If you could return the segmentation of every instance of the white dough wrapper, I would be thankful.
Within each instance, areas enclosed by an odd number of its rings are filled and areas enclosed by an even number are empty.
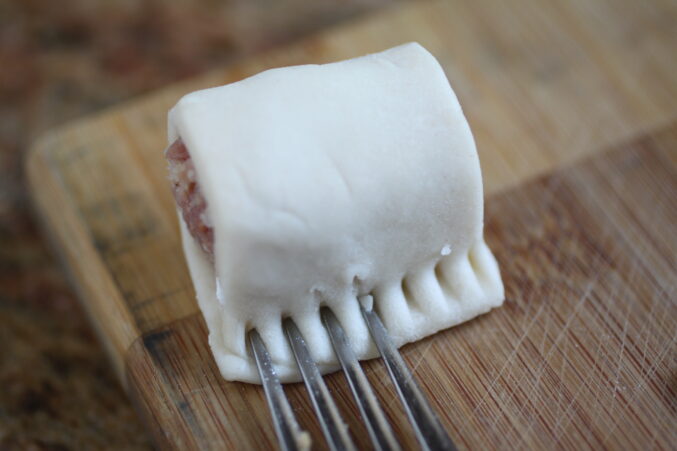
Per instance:
[[[329,306],[341,321],[360,360],[377,356],[358,306],[358,298],[372,293],[374,306],[399,347],[475,317],[503,303],[504,291],[497,263],[483,240],[483,191],[478,157],[469,125],[438,61],[419,44],[411,43],[371,55],[335,63],[272,69],[230,85],[194,92],[183,97],[169,113],[169,142],[181,138],[191,155],[214,231],[214,265],[195,241],[179,214],[185,251],[200,306],[209,329],[209,344],[224,379],[260,383],[259,377],[245,341],[245,332],[256,327],[267,346],[282,382],[301,380],[281,325],[282,318],[291,317],[299,327],[323,373],[337,370],[338,364],[319,315],[319,306]]]

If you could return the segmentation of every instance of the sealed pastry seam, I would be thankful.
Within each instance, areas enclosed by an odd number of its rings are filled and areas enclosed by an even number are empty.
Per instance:
[[[288,315],[298,324],[304,336],[314,338],[308,342],[311,352],[323,373],[335,371],[338,367],[325,329],[321,322],[319,311],[321,306],[329,306],[349,332],[349,337],[359,359],[369,359],[378,356],[359,312],[359,298],[363,295],[373,295],[373,304],[398,347],[471,319],[503,303],[503,287],[497,262],[483,239],[479,237],[465,256],[441,257],[405,277],[382,284],[369,293],[358,294],[340,302],[319,300],[309,307],[310,312],[302,315],[273,314],[273,321],[256,327],[268,343],[281,343],[287,349],[273,353],[273,361],[281,379],[286,382],[299,381],[300,376],[282,329],[282,319]],[[198,293],[198,301],[210,331],[209,342],[220,370],[226,379],[259,383],[258,373],[246,349],[245,338],[250,325],[259,321],[242,321],[236,313],[223,308],[211,293],[216,292],[216,277],[209,261],[187,230],[184,221],[180,219],[184,248]]]
[[[181,170],[192,183],[183,191],[175,189],[184,251],[209,333],[209,343],[218,366],[225,379],[259,383],[259,377],[246,345],[246,331],[255,327],[268,347],[281,380],[298,381],[300,376],[282,328],[282,319],[290,316],[300,328],[323,374],[339,368],[318,310],[327,305],[338,316],[360,360],[377,356],[359,309],[359,299],[368,295],[398,347],[475,317],[501,304],[504,296],[498,265],[482,236],[483,210],[481,175],[473,137],[456,98],[437,60],[418,44],[408,44],[377,54],[332,64],[290,67],[268,71],[234,84],[189,94],[169,114],[169,143],[186,145],[176,160],[189,165],[172,171],[175,177]],[[194,181],[198,181],[201,200],[194,200]]]

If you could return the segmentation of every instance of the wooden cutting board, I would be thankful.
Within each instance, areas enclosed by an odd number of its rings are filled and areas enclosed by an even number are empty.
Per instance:
[[[677,306],[676,302],[677,136],[673,9],[670,2],[655,1],[649,9],[628,6],[627,13],[614,2],[539,2],[509,6],[500,1],[480,0],[469,3],[435,2],[400,7],[181,84],[49,133],[32,148],[27,173],[36,205],[119,376],[161,448],[270,449],[276,443],[261,388],[221,379],[208,349],[205,324],[199,312],[181,250],[176,218],[163,163],[166,111],[184,92],[236,80],[271,66],[344,59],[411,40],[420,41],[440,59],[459,96],[477,140],[487,194],[486,237],[500,262],[507,291],[505,306],[471,322],[405,347],[402,351],[459,446],[480,449],[498,447],[541,449],[547,447],[671,448],[677,441]],[[380,361],[370,361],[364,366],[406,449],[414,447],[413,436]],[[366,434],[341,374],[326,378],[358,444],[366,446]],[[292,384],[286,390],[303,426],[310,431],[319,450],[324,446],[302,385]],[[609,146],[617,149],[524,185],[526,180]],[[622,41],[629,32],[641,46]]]

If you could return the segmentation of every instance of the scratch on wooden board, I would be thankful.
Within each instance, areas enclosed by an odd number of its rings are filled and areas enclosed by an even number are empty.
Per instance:
[[[564,411],[563,406],[565,399],[565,390],[561,388],[565,385],[565,369],[573,368],[569,358],[562,359],[558,374],[558,383],[556,407],[556,412],[555,416],[558,420],[562,418],[566,412]],[[562,353],[563,355],[569,357],[568,350],[563,348]],[[535,418],[532,419],[529,425],[529,430],[531,430],[532,424]],[[566,340],[565,345],[569,343],[571,340]],[[576,352],[575,350],[570,352]],[[587,386],[587,380],[585,384]]]
[[[642,385],[649,381],[655,373],[665,357],[673,350],[673,345],[677,336],[677,334],[675,334],[667,345],[662,351],[658,358],[654,362],[650,369],[650,373],[641,381],[639,385],[635,391],[634,396],[629,400],[629,404],[633,404],[639,394],[640,389],[643,388]],[[602,440],[602,446],[608,440],[618,427],[619,423],[616,423],[610,428]]]
[[[607,411],[603,416],[600,412],[608,406],[603,397],[605,385],[602,377],[594,378],[589,375],[586,380],[586,383],[579,386],[564,411],[562,416],[558,420],[555,427],[555,434],[559,437],[559,433],[564,431],[571,421],[573,421],[575,412],[574,406],[580,395],[584,393],[587,388],[589,393],[594,397],[594,402],[593,411],[591,418],[595,419],[598,423],[603,422],[606,428],[610,427],[606,420],[609,419],[613,421]],[[598,327],[602,338],[597,341],[597,346],[594,355],[593,362],[600,376],[604,376],[604,371],[600,369],[598,364],[601,358],[609,354],[607,347],[608,342],[604,338],[604,332],[609,330],[612,323],[610,319],[611,310],[608,304],[602,301],[617,299],[618,291],[623,284],[619,284],[613,283],[611,292],[600,302],[600,307],[603,307],[603,315],[602,320],[592,319]],[[615,247],[607,253],[607,262],[603,268],[596,268],[597,274],[605,273],[611,268],[613,268],[620,255],[620,248]],[[611,236],[610,230],[604,229],[601,232],[603,237]],[[599,254],[595,254],[595,261],[604,261],[604,258]],[[594,385],[589,383],[594,381]],[[592,372],[589,374],[596,374]]]
[[[564,408],[553,428],[553,432],[557,441],[561,436],[561,435],[572,420],[573,416],[570,412],[581,394],[587,389],[593,389],[589,383],[594,379],[595,372],[590,371],[585,379],[585,383],[579,385],[568,404]],[[595,363],[599,360],[600,352],[602,348],[602,342],[600,339],[597,346],[594,359]],[[599,398],[596,394],[595,398],[597,410],[598,413],[600,405]],[[609,311],[608,308],[605,313],[605,318],[604,323],[606,323],[608,319]],[[607,417],[594,414],[592,418],[598,419]],[[615,296],[615,292],[611,292],[611,297]],[[599,381],[596,388],[600,387]],[[602,392],[599,389],[597,393]]]
[[[651,331],[659,330],[655,321],[655,314],[654,314],[656,307],[658,304],[657,299],[661,298],[662,294],[665,293],[665,288],[663,288],[652,297],[652,302],[651,307],[649,311],[648,318],[640,332],[640,336],[645,335],[644,348],[642,353],[641,366],[640,370],[644,373],[646,369],[644,365],[647,360],[647,356],[649,348],[649,340],[651,336]]]
[[[426,354],[431,348],[434,341],[429,339],[429,342],[425,349],[421,353],[420,357],[418,358],[416,362],[411,368],[411,375],[412,379],[414,378],[416,371],[422,362]],[[388,401],[387,400],[386,406],[389,408],[394,403],[400,399],[394,392]]]
[[[411,371],[412,375],[413,376],[416,372],[419,366],[422,362],[426,354],[430,349],[432,345],[433,341],[429,339],[429,343],[423,351],[417,361],[413,366]]]
[[[621,333],[621,340],[618,358],[618,360],[614,374],[613,390],[611,402],[611,414],[613,415],[616,405],[616,399],[620,386],[620,377],[623,366],[623,362],[628,334],[629,318],[630,316],[631,304],[627,302],[624,314],[624,320],[623,329]],[[617,283],[614,287],[618,287]],[[635,274],[634,270],[632,274]]]
[[[536,322],[538,318],[544,310],[545,304],[541,303],[538,309],[525,329],[522,335],[518,340],[513,350],[506,360],[496,376],[489,385],[484,394],[471,413],[472,418],[476,416],[480,408],[485,405],[490,394],[496,395],[495,387],[508,367],[512,362],[517,354],[523,342],[527,337],[528,333]],[[461,434],[461,436],[470,425],[467,421]]]
[[[558,347],[560,342],[565,335],[574,319],[577,315],[580,309],[588,298],[599,278],[599,272],[593,279],[589,281],[581,297],[577,300],[573,310],[562,328],[557,335],[553,344],[549,349],[545,356],[542,357],[542,362],[536,371],[536,376],[530,392],[526,398],[532,400],[540,383],[542,376],[544,373],[550,357]],[[526,403],[518,410],[518,416],[522,416],[526,407]],[[491,426],[492,429],[497,425],[499,418],[497,415]],[[533,427],[533,419],[528,425],[527,432]],[[522,434],[520,438],[520,444],[528,435]],[[523,384],[524,378],[517,382],[517,384]]]
[[[614,335],[613,325],[615,322],[610,319],[613,306],[621,304],[612,302],[613,300],[618,299],[622,300],[625,293],[621,293],[619,298],[619,290],[622,285],[618,283],[611,283],[611,291],[604,300],[608,300],[614,305],[608,305],[605,301],[601,306],[605,307],[602,323],[603,330],[608,332],[609,341],[600,340],[601,347],[604,351],[602,356],[606,356],[606,361],[611,365],[611,360],[615,351],[616,347],[611,339]],[[596,415],[592,416],[593,420],[598,423],[603,421],[605,429],[613,426],[615,420],[612,414],[613,410],[613,397],[610,402],[606,396],[608,385],[603,380],[610,381],[610,378],[603,377],[598,379],[595,387],[591,387],[595,395],[596,405]],[[625,339],[627,335],[627,329],[621,338],[622,343],[621,346],[625,346]],[[599,365],[600,355],[597,354],[594,361],[595,366]],[[571,417],[568,422],[561,425],[564,430],[571,421]],[[611,258],[612,262],[616,260],[616,255]],[[604,371],[600,370],[600,374],[604,375]],[[631,303],[627,303],[628,309]],[[626,310],[626,321],[628,312]],[[616,393],[613,393],[614,398]]]

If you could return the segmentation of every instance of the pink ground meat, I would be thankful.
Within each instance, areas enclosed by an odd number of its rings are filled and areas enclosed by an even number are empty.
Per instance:
[[[172,188],[175,199],[190,233],[197,241],[200,246],[213,262],[214,233],[206,211],[207,205],[196,179],[195,169],[188,150],[181,139],[179,138],[166,149],[165,156],[169,165],[169,178],[172,184]]]

